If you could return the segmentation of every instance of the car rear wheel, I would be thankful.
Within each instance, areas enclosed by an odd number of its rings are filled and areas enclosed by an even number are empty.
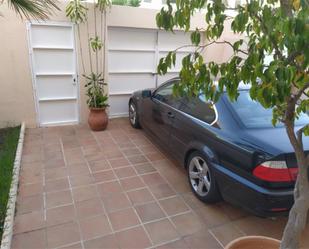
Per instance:
[[[217,185],[216,180],[212,171],[211,166],[207,161],[204,155],[198,152],[194,152],[189,156],[187,168],[189,183],[193,192],[198,198],[204,202],[209,203],[214,203],[220,201],[221,197]]]
[[[135,103],[132,101],[130,101],[129,106],[129,119],[132,126],[132,127],[136,128],[140,128],[139,119],[137,111],[137,107]]]

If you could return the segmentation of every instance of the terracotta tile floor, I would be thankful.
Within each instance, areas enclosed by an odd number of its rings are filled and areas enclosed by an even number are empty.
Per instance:
[[[149,139],[142,130],[136,130],[130,127],[127,119],[115,119],[110,121],[107,131],[93,133],[85,126],[73,126],[32,129],[26,131],[25,143],[22,160],[22,165],[12,248],[176,248],[223,248],[229,241],[244,235],[266,235],[279,238],[287,218],[265,219],[254,217],[243,211],[226,203],[221,203],[214,205],[206,205],[197,200],[190,191],[184,170],[176,164]],[[309,247],[308,235],[302,244]]]

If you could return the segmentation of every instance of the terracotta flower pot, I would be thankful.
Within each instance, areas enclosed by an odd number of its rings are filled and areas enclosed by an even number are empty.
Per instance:
[[[225,248],[226,249],[279,249],[280,245],[280,241],[272,238],[261,236],[245,236],[236,239],[229,243]]]
[[[92,131],[100,131],[105,130],[108,124],[108,117],[105,108],[90,108],[90,111],[88,119],[88,123]]]

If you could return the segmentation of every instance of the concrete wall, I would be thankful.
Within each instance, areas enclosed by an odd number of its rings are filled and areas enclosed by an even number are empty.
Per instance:
[[[27,40],[26,21],[22,20],[3,3],[0,8],[3,17],[0,17],[0,32],[1,30],[0,42],[0,127],[12,123],[19,123],[24,120],[29,128],[37,126],[36,119],[36,115],[33,92]],[[114,6],[108,11],[107,20],[108,26],[156,29],[155,17],[158,10],[147,9],[118,6]],[[83,81],[80,81],[80,88],[81,122],[86,122],[88,115],[88,111]],[[86,28],[84,24],[81,28],[82,40],[81,42],[87,66],[88,65],[86,53],[87,49],[87,43]],[[61,7],[62,11],[56,13],[49,19],[52,21],[68,21],[64,13],[65,5],[62,1]],[[204,15],[199,14],[193,17],[192,28],[204,26]],[[218,50],[214,53],[211,51],[206,52],[206,57],[216,60],[221,58],[224,54],[224,50]],[[90,28],[90,32],[93,33],[94,25],[94,18],[91,12],[89,18]],[[79,62],[81,59],[80,49],[77,49]],[[81,62],[79,64],[79,73],[82,74]],[[100,17],[97,21],[99,26]],[[87,68],[88,73],[90,68]]]

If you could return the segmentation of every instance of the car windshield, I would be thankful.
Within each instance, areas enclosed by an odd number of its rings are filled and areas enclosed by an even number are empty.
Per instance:
[[[251,99],[248,89],[239,91],[240,94],[236,102],[230,102],[233,108],[243,123],[247,128],[263,128],[272,127],[272,109],[265,109],[262,105],[255,101]],[[303,114],[295,121],[295,125],[304,125],[309,123],[309,117],[307,114]],[[276,125],[278,127],[282,127],[283,125],[281,122]]]

